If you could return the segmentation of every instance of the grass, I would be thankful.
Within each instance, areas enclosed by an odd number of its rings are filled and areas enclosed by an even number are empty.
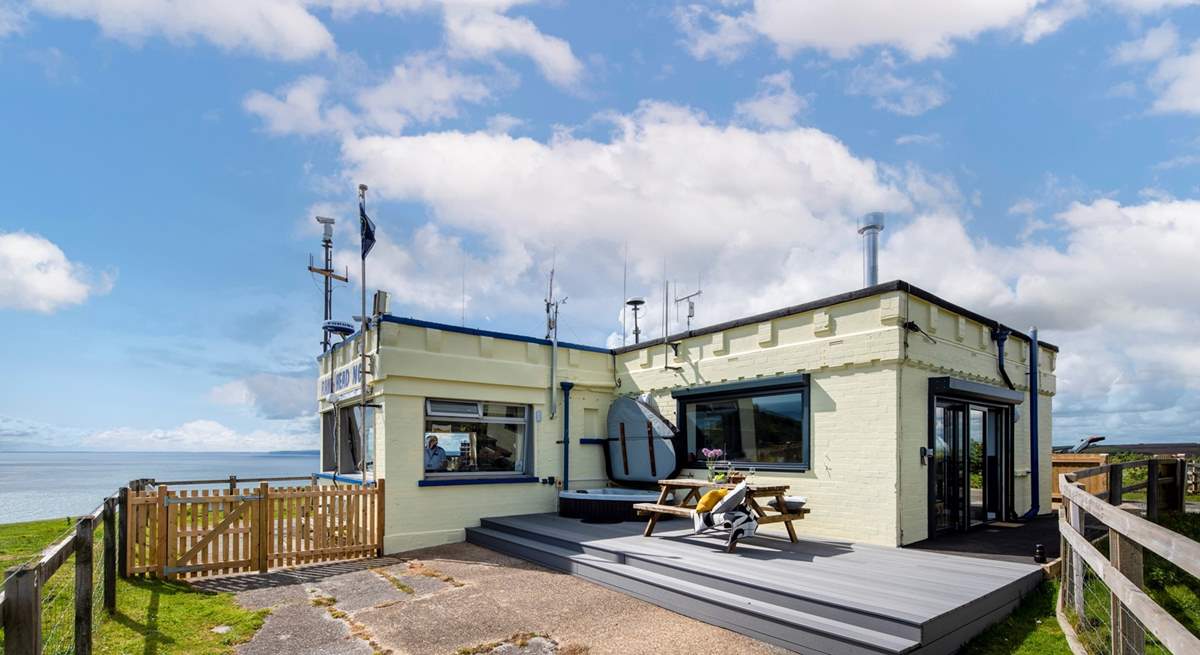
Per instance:
[[[223,655],[233,653],[235,645],[249,640],[261,626],[268,611],[249,611],[238,606],[231,594],[216,594],[198,591],[183,583],[133,578],[117,580],[117,611],[112,617],[97,608],[98,621],[93,640],[96,655],[121,655],[134,652],[144,655],[189,654],[202,655]],[[48,581],[43,593],[43,636],[47,655],[70,652],[73,626],[73,556]],[[0,565],[7,567],[23,562],[38,554],[71,527],[66,518],[45,521],[0,525]],[[99,585],[101,558],[95,557],[95,580]],[[228,626],[229,630],[222,635],[211,631],[216,626]],[[95,540],[102,544],[102,530],[97,530]],[[94,597],[97,607],[102,601],[97,591]],[[0,652],[3,648],[3,634],[0,630]]]
[[[987,655],[1067,655],[1070,651],[1055,616],[1056,597],[1059,585],[1058,581],[1045,581],[1036,591],[1025,598],[1017,610],[1006,620],[990,628],[967,645],[963,652]],[[1200,637],[1200,580],[1149,551],[1144,551],[1144,585],[1146,593],[1192,633]],[[1102,582],[1090,574],[1084,584],[1084,617],[1077,616],[1069,606],[1065,610],[1085,646],[1091,646],[1095,652],[1107,652],[1109,637],[1109,592]],[[1159,524],[1192,540],[1200,540],[1200,514],[1170,512],[1161,514]],[[1166,650],[1149,637],[1145,652],[1151,655],[1166,655]],[[1107,540],[1097,542],[1097,549],[1107,554]]]
[[[1007,619],[993,626],[967,644],[962,652],[983,655],[1070,655],[1070,650],[1055,615],[1058,586],[1058,581],[1049,580],[1044,582],[1023,600],[1020,606]]]

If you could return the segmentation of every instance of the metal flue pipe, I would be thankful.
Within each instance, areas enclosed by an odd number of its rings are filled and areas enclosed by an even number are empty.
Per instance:
[[[884,228],[884,214],[880,212],[870,212],[863,217],[863,222],[857,232],[864,238],[864,287],[871,287],[878,284],[878,235]]]

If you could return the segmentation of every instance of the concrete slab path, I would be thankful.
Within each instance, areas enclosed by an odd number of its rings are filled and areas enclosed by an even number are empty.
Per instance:
[[[240,604],[250,608],[271,608],[272,612],[255,638],[238,648],[239,655],[349,655],[387,653],[395,655],[451,655],[458,653],[509,655],[586,655],[689,654],[716,650],[754,655],[778,655],[787,651],[680,615],[595,584],[466,543],[408,552],[402,556],[314,566],[265,574],[197,581],[197,588],[235,593]]]

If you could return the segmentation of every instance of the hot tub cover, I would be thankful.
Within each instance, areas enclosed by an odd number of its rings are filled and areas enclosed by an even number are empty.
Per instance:
[[[652,484],[661,479],[672,477],[679,469],[674,442],[677,434],[675,427],[657,412],[655,408],[640,399],[629,397],[619,397],[611,405],[608,414],[606,452],[610,476],[615,482]]]

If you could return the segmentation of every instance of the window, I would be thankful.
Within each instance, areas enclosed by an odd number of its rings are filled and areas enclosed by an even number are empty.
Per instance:
[[[721,449],[724,454],[721,459],[739,465],[789,469],[807,469],[809,462],[809,410],[807,376],[793,376],[794,384],[747,385],[743,384],[721,385],[676,393],[686,441],[688,466],[701,466],[705,458],[701,451],[705,449]]]
[[[529,411],[528,406],[486,402],[430,400],[426,404],[423,457],[426,477],[478,476],[527,475],[530,469],[530,440]]]

